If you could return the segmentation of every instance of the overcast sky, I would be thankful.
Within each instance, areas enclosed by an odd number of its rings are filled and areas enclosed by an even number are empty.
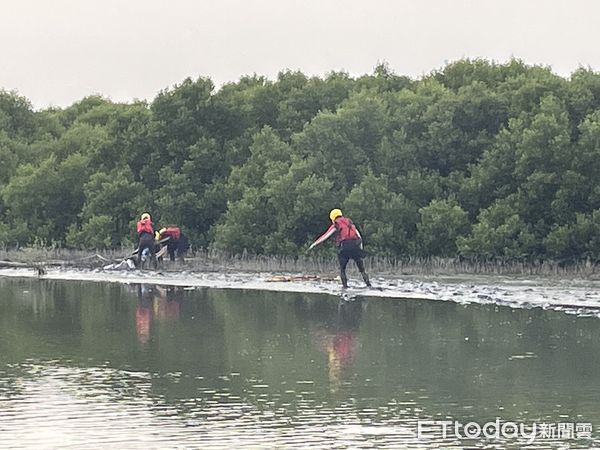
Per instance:
[[[528,63],[548,65],[558,74],[567,76],[580,66],[600,70],[600,0],[229,0],[0,0],[0,89],[15,90],[30,100],[36,108],[69,105],[90,94],[101,94],[115,101],[152,100],[160,90],[181,82],[186,77],[210,77],[217,86],[254,73],[273,79],[284,69],[300,70],[308,75],[323,76],[329,72],[343,70],[354,76],[371,73],[378,62],[386,61],[395,73],[418,78],[456,59],[482,57],[502,63],[514,56]]]

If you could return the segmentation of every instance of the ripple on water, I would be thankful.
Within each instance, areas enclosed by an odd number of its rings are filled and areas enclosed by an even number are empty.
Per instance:
[[[168,402],[153,390],[153,382],[179,384],[183,378],[192,383],[205,383],[203,377],[182,377],[182,373],[170,372],[165,374],[97,367],[86,368],[53,361],[49,362],[29,362],[0,370],[0,425],[3,446],[10,448],[38,448],[61,449],[67,447],[89,449],[116,447],[125,449],[192,448],[410,448],[423,448],[423,441],[416,438],[417,418],[425,416],[419,405],[419,398],[428,398],[424,390],[404,392],[404,396],[375,406],[372,398],[347,398],[331,403],[317,395],[317,385],[309,379],[294,382],[298,389],[274,389],[257,379],[247,380],[244,396],[253,395],[251,402],[239,395],[232,395],[230,388],[212,389],[199,385],[194,391],[196,396]],[[465,443],[449,438],[435,440],[427,448],[444,448],[459,447]],[[513,354],[515,360],[534,358],[534,353]],[[512,443],[504,442],[491,445],[488,441],[487,448],[503,448]],[[481,449],[485,443],[479,442],[469,446]]]

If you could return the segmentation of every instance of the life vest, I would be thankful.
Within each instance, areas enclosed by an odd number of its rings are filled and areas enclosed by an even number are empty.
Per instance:
[[[137,230],[138,236],[140,236],[144,233],[147,233],[153,236],[154,236],[154,232],[153,225],[152,221],[148,219],[144,220],[141,220],[137,222]]]
[[[175,240],[176,241],[180,239],[181,233],[180,228],[178,227],[167,227],[166,230],[161,233],[161,238],[170,237],[171,237],[171,240]]]
[[[355,226],[351,220],[347,217],[341,216],[335,220],[334,224],[337,231],[335,238],[336,243],[338,246],[343,242],[347,240],[359,240],[360,238]]]

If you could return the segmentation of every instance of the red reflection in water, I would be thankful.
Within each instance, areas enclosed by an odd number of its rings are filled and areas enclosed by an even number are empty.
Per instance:
[[[138,304],[136,311],[136,330],[139,341],[143,344],[145,344],[149,341],[150,335],[150,330],[152,319],[152,308]]]
[[[178,298],[179,292],[176,288],[166,288],[158,286],[146,285],[137,285],[138,303],[136,310],[136,332],[140,343],[145,344],[149,342],[151,337],[151,327],[154,317],[158,320],[178,320],[180,316],[180,302]]]

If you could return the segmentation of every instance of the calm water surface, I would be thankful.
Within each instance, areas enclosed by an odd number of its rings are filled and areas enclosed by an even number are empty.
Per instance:
[[[587,448],[600,446],[600,318],[582,318],[553,311],[413,300],[363,299],[345,302],[330,296],[249,291],[168,288],[159,286],[0,279],[0,447],[5,448],[554,448]],[[528,436],[536,425],[536,437],[531,441],[513,432],[508,421],[523,425]],[[472,439],[456,436],[454,423],[471,424]],[[503,434],[487,427],[488,439],[476,429],[492,422],[505,427]],[[440,421],[450,421],[444,437]]]

